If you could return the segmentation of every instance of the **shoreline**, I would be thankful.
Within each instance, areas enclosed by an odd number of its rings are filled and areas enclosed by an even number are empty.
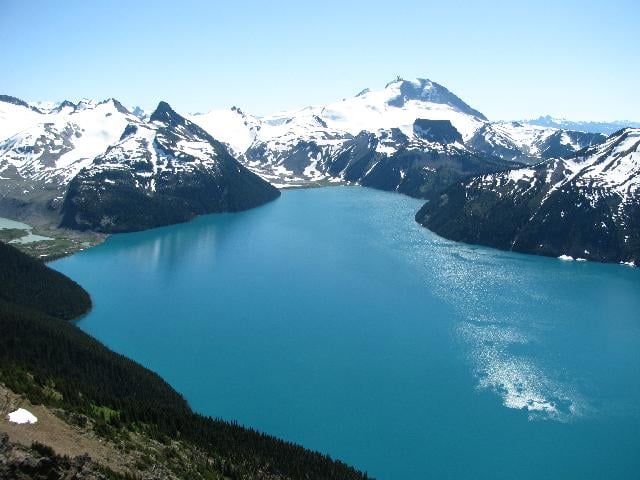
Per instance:
[[[0,217],[0,241],[4,241],[33,257],[46,263],[61,259],[79,252],[99,245],[106,241],[112,234],[103,233],[92,231],[78,231],[58,228],[34,227],[15,219]],[[594,262],[604,264],[625,266],[632,268],[640,268],[640,263],[632,261],[604,261],[600,260],[574,257],[563,253],[546,255],[541,253],[509,250],[499,248],[488,244],[478,243],[471,243],[446,237],[441,235],[418,220],[419,209],[414,216],[414,221],[427,230],[447,240],[470,246],[479,246],[505,252],[511,252],[540,257],[554,258],[566,262]],[[347,181],[333,182],[326,180],[316,182],[310,181],[304,184],[272,184],[280,191],[329,188],[336,187],[360,187],[400,194],[426,202],[427,204],[428,200],[394,191],[382,190]],[[29,235],[48,237],[49,239],[25,242],[16,242],[2,238],[1,233],[15,230],[10,224],[21,224],[20,229],[27,231]],[[187,221],[143,229],[138,231],[145,231],[166,226],[177,225],[181,223],[187,223],[201,216],[219,213],[238,213],[236,212],[214,212],[206,214],[197,215]],[[2,220],[8,221],[8,226],[2,227]],[[117,232],[121,233],[133,233],[131,232]]]
[[[33,226],[24,222],[0,216],[0,241],[8,244],[37,260],[47,263],[62,258],[103,243],[110,235],[97,232],[89,231],[84,232],[45,226]]]

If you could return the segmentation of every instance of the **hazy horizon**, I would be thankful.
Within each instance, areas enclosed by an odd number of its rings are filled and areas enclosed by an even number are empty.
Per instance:
[[[61,4],[7,0],[0,18],[0,51],[8,64],[0,84],[0,92],[30,101],[60,101],[66,99],[115,97],[126,105],[153,109],[161,99],[170,103],[177,111],[194,113],[237,106],[258,116],[332,102],[355,95],[364,88],[379,89],[396,77],[427,78],[441,84],[492,120],[532,119],[545,115],[579,121],[639,121],[640,100],[634,80],[640,73],[635,24],[640,8],[634,1],[617,1],[604,6],[596,2],[541,2],[525,6],[498,0],[480,5],[457,2],[446,4],[411,1],[392,6],[367,2],[324,2],[321,6],[282,1],[266,5],[256,2],[237,2],[220,6],[210,2],[185,1],[178,7],[176,3],[68,2]]]

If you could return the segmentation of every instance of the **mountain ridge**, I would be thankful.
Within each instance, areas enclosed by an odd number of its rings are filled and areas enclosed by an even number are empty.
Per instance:
[[[575,121],[563,118],[555,118],[549,115],[545,115],[537,118],[526,121],[527,122],[536,125],[563,129],[567,129],[587,132],[592,133],[600,133],[609,135],[623,128],[640,128],[640,122],[628,120],[602,121]]]
[[[365,89],[354,96],[335,102],[260,117],[249,114],[237,107],[183,117],[162,100],[151,114],[139,111],[134,115],[115,99],[99,101],[60,102],[34,111],[29,103],[9,96],[0,97],[0,131],[28,127],[4,140],[0,139],[0,185],[6,185],[4,197],[0,196],[0,213],[11,217],[39,206],[39,214],[60,214],[62,227],[108,232],[125,231],[187,220],[194,215],[215,211],[235,211],[278,196],[257,180],[258,176],[279,187],[337,184],[356,184],[401,193],[433,201],[449,189],[474,179],[519,175],[511,172],[536,171],[519,182],[538,182],[549,169],[557,176],[576,167],[571,159],[606,143],[609,137],[602,134],[540,125],[534,122],[492,122],[443,86],[427,79],[406,80],[398,77],[379,90]],[[78,146],[93,132],[82,126],[82,117],[103,109],[102,121],[108,134],[84,151]],[[240,197],[228,197],[223,183],[209,180],[221,175],[230,179],[243,177],[252,181],[231,181],[230,185],[255,200],[244,205]],[[125,212],[127,203],[136,206],[130,216],[114,217],[114,211]],[[210,159],[217,158],[230,168],[215,168]],[[605,182],[599,188],[609,196],[613,186]],[[33,124],[39,117],[56,121]],[[246,194],[262,188],[263,195]],[[604,253],[593,258],[614,258]],[[210,201],[211,196],[228,200]]]
[[[603,142],[583,149],[564,159],[550,159],[531,166],[475,177],[453,185],[428,201],[416,215],[417,221],[434,232],[452,240],[485,245],[501,249],[550,256],[575,258],[635,265],[640,264],[640,129],[627,128],[614,133]]]
[[[105,153],[95,158],[91,166],[84,168],[70,183],[62,209],[61,226],[78,230],[90,229],[108,233],[139,230],[188,220],[199,214],[249,209],[274,199],[280,194],[277,190],[241,165],[227,152],[226,148],[198,126],[176,113],[168,103],[161,101],[147,123],[140,121],[128,124],[128,135],[123,135],[120,141],[110,146]]]
[[[282,112],[264,117],[249,116],[234,107],[231,112],[213,111],[188,117],[230,146],[248,167],[281,187],[320,183],[361,183],[365,181],[336,167],[336,158],[342,158],[351,149],[355,138],[364,131],[381,138],[379,149],[370,155],[385,158],[384,164],[390,163],[395,152],[407,147],[404,139],[392,146],[389,137],[415,139],[411,143],[415,148],[419,142],[414,125],[416,121],[449,121],[463,139],[455,139],[472,156],[484,155],[487,159],[487,172],[491,171],[492,157],[517,164],[534,163],[551,156],[568,154],[604,139],[603,135],[587,134],[529,125],[488,121],[484,115],[471,107],[444,87],[428,79],[407,80],[397,77],[380,90],[364,89],[353,97],[324,105],[309,106],[295,111]],[[415,184],[423,176],[423,172],[404,169],[402,175],[412,177]],[[417,188],[408,194],[424,198],[425,193]],[[428,145],[421,145],[424,152],[438,151]],[[400,191],[400,185],[387,185],[387,189]],[[231,122],[234,128],[226,128]],[[402,133],[399,137],[394,131]]]
[[[31,110],[26,102],[3,102],[0,106],[0,127],[20,130],[0,142],[0,215],[27,220],[36,224],[52,224],[67,228],[105,232],[136,230],[191,219],[194,215],[222,211],[235,211],[256,206],[278,197],[278,191],[241,165],[229,154],[224,146],[201,128],[178,114],[165,102],[161,102],[148,120],[134,115],[115,98],[99,101],[83,100],[75,104],[66,100],[53,106],[46,112]],[[115,190],[119,190],[120,198],[136,199],[136,204],[149,210],[127,208],[126,201],[117,200]],[[18,116],[23,122],[10,126],[11,114]],[[175,185],[169,195],[168,184]],[[177,187],[176,179],[183,183]]]

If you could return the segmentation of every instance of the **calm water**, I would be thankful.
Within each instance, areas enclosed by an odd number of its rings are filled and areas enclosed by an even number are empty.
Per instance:
[[[640,479],[640,269],[611,265],[568,262],[460,245],[440,239],[412,221],[420,202],[403,196],[354,187],[286,191],[278,201],[245,213],[201,217],[190,223],[139,233],[112,236],[105,244],[52,264],[89,289],[96,307],[78,326],[113,348],[163,375],[200,412],[242,423],[336,456],[381,479],[459,478],[466,479]]]

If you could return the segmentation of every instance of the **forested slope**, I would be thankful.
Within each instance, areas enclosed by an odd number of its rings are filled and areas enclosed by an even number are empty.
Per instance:
[[[208,458],[206,466],[198,465],[199,478],[269,478],[312,479],[358,479],[367,477],[342,463],[320,454],[238,425],[205,417],[193,412],[182,397],[157,375],[131,360],[115,353],[64,319],[80,315],[90,308],[89,296],[73,281],[26,256],[12,247],[0,243],[0,381],[16,393],[25,394],[31,402],[53,406],[86,416],[96,422],[98,432],[107,439],[126,439],[129,431],[163,442],[177,438],[205,452]]]

